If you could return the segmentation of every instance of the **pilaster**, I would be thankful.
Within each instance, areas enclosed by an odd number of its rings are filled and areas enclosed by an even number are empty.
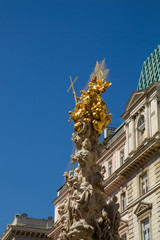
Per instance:
[[[127,158],[129,154],[129,125],[126,121],[125,127],[126,131],[126,138],[125,151],[125,158]]]
[[[131,133],[130,144],[131,148],[130,151],[134,151],[135,149],[135,121],[133,115],[130,119],[131,121],[130,126],[131,124]]]
[[[148,102],[146,102],[145,107],[145,137],[148,138],[150,137],[150,132],[149,131],[150,127],[149,114],[149,106]]]

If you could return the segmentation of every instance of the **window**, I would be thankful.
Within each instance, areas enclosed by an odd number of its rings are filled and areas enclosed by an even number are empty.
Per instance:
[[[123,165],[125,161],[124,160],[124,150],[123,150],[121,151],[120,152],[120,165]]]
[[[146,194],[144,193],[148,192],[148,177],[147,172],[145,173],[144,174],[140,176],[140,191],[141,195]]]
[[[127,240],[127,235],[125,233],[122,237],[123,240]]]
[[[150,203],[140,202],[137,207],[134,213],[135,215],[136,213],[139,227],[139,235],[138,239],[143,240],[150,240],[151,238],[151,222],[152,208],[152,204]]]
[[[146,219],[141,222],[141,228],[142,240],[150,240],[150,229],[149,218]]]
[[[138,125],[139,130],[141,127],[142,129],[143,124],[144,126],[145,120],[143,115],[142,115],[139,120]]]
[[[108,175],[110,176],[112,173],[112,162],[111,160],[108,164]]]
[[[145,128],[145,119],[143,115],[142,114],[138,122],[138,139],[139,145],[143,142],[144,138]]]
[[[121,195],[121,212],[125,211],[126,209],[126,192],[123,192]]]

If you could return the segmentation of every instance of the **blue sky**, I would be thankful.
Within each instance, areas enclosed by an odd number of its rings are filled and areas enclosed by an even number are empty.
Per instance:
[[[121,115],[132,91],[136,90],[143,62],[160,43],[160,1],[156,0],[149,1],[107,0],[51,0],[6,0],[0,2],[0,135],[0,200],[0,236],[8,224],[12,222],[15,213],[28,213],[28,217],[43,218],[54,214],[52,201],[56,196],[56,192],[63,183],[63,174],[67,167],[72,150],[71,136],[73,131],[73,124],[68,122],[69,116],[68,111],[74,109],[74,99],[71,91],[67,94],[67,90],[70,85],[69,74],[74,78],[78,76],[75,86],[77,96],[85,86],[94,68],[96,61],[102,61],[105,57],[107,66],[110,70],[108,78],[113,84],[103,96],[109,109],[113,114],[113,123],[118,125],[122,123]]]

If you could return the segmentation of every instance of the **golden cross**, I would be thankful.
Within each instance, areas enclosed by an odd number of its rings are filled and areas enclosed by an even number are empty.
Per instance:
[[[73,93],[75,100],[76,104],[77,102],[77,100],[75,90],[73,85],[78,78],[77,76],[73,82],[72,81],[71,75],[70,77],[71,85],[67,91],[68,93],[72,86]]]

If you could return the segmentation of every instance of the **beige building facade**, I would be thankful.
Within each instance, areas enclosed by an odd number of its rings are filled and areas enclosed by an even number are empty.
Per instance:
[[[126,105],[125,110],[122,116],[124,120],[123,124],[119,127],[111,137],[106,138],[107,148],[103,153],[98,161],[101,165],[105,166],[106,170],[104,182],[105,186],[105,193],[106,201],[109,201],[115,194],[117,197],[120,204],[121,219],[121,223],[119,231],[122,238],[129,240],[160,240],[160,82],[153,82],[147,89],[134,91],[131,95]],[[58,207],[67,197],[67,188],[65,184],[59,189],[57,197],[53,202],[55,206],[55,223],[54,227],[49,235],[50,238],[57,240],[60,230],[59,222]]]
[[[120,229],[120,235],[125,239],[132,240],[147,240],[151,239],[156,240],[160,239],[160,83],[154,81],[146,90],[136,91],[133,92],[126,106],[125,111],[122,115],[125,121],[110,139],[108,142],[108,148],[99,160],[108,170],[106,173],[105,186],[106,200],[115,195],[118,197],[120,205],[121,217],[122,221]]]
[[[51,216],[46,219],[29,218],[26,213],[24,213],[20,215],[19,214],[15,214],[14,219],[12,223],[7,225],[7,228],[0,238],[0,240],[44,240],[50,239],[47,236],[50,230],[52,229],[54,223]]]

